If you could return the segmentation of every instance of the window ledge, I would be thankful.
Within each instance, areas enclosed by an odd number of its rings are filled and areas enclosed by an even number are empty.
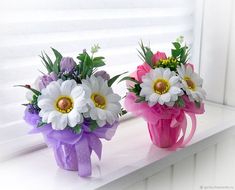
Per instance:
[[[198,123],[196,132],[191,142],[187,147],[174,151],[170,151],[158,148],[151,143],[145,121],[140,118],[136,118],[122,122],[119,127],[116,134],[110,142],[103,141],[103,153],[101,162],[92,153],[92,161],[93,173],[91,177],[87,178],[78,177],[77,172],[66,171],[58,168],[54,159],[53,153],[51,149],[45,148],[23,154],[6,161],[0,163],[0,170],[1,186],[10,189],[39,189],[50,190],[54,189],[58,190],[71,189],[122,189],[148,177],[188,156],[192,155],[218,142],[227,137],[235,134],[235,109],[225,106],[218,105],[213,103],[206,103],[206,114],[197,116]]]

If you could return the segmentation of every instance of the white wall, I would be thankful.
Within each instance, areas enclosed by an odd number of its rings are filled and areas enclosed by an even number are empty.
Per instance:
[[[235,58],[235,54],[233,53],[235,50],[235,14],[232,13],[235,11],[235,4],[233,0],[205,0],[204,2],[203,21],[202,25],[201,48],[200,52],[201,52],[199,68],[201,76],[204,78],[204,86],[208,94],[207,99],[211,101],[228,105],[235,106],[235,79],[234,81],[235,67],[234,62]]]

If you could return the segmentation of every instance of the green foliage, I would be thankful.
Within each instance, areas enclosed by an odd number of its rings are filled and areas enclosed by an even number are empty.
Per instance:
[[[172,43],[174,47],[175,48],[171,50],[172,57],[177,60],[177,62],[182,64],[186,64],[186,62],[187,62],[189,58],[188,58],[190,50],[189,51],[189,47],[185,44],[186,45],[182,45],[183,41],[183,40],[182,36],[181,38],[176,40],[176,41]]]
[[[145,97],[139,96],[138,97],[135,101],[137,103],[145,102]]]
[[[182,97],[179,96],[177,101],[175,102],[176,106],[181,107],[181,108],[185,106],[185,103]]]
[[[81,125],[79,124],[77,124],[73,129],[76,134],[80,134],[82,130],[81,129]]]
[[[126,114],[127,112],[125,109],[121,108],[121,113],[120,111],[119,116],[122,116]]]
[[[39,121],[37,125],[37,127],[42,127],[48,123],[40,121]]]
[[[110,79],[108,81],[108,86],[111,87],[114,82],[122,75],[127,73],[128,72],[124,72],[124,73],[116,75]],[[119,82],[120,82],[120,81],[119,80]]]
[[[195,105],[198,109],[199,108],[201,107],[201,103],[196,101],[195,100]]]
[[[141,83],[138,81],[133,77],[125,76],[127,77],[122,78],[119,82],[119,83],[123,81],[127,80],[131,81],[135,83]]]
[[[153,68],[152,57],[153,57],[153,53],[149,47],[145,46],[144,45],[142,41],[139,43],[141,50],[137,50],[139,53],[140,58],[149,65],[150,65],[151,68]]]
[[[97,45],[92,48],[92,56],[90,56],[84,49],[83,53],[79,54],[77,57],[77,58],[80,62],[81,63],[77,66],[77,70],[80,75],[81,80],[82,79],[84,79],[88,76],[89,77],[93,74],[96,69],[96,68],[104,66],[105,64],[104,60],[105,58],[100,56],[96,57],[93,57],[93,54],[97,52],[99,48],[99,46]]]
[[[56,49],[52,48],[51,48],[54,54],[56,59],[53,65],[53,70],[57,75],[60,71],[60,64],[61,60],[63,57]]]
[[[41,52],[41,55],[39,56],[42,60],[43,65],[44,65],[48,72],[48,73],[55,72],[57,75],[60,71],[60,64],[62,57],[62,56],[56,49],[52,48],[51,48],[53,52],[56,59],[55,58],[54,64],[51,59],[45,52]]]
[[[37,90],[33,88],[29,85],[16,85],[13,87],[22,87],[32,91],[36,96],[42,95],[40,94],[42,93]]]
[[[93,131],[98,128],[98,125],[96,121],[95,120],[91,120],[90,122],[89,120],[89,127],[91,131]]]
[[[135,87],[129,88],[128,87],[129,92],[133,92],[134,93],[138,96],[140,95],[141,88],[139,83],[138,83],[133,86]]]

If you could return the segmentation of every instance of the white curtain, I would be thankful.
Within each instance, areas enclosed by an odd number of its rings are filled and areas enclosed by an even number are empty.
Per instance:
[[[102,47],[100,54],[106,57],[107,68],[111,74],[133,70],[141,61],[137,55],[138,42],[142,39],[146,44],[150,44],[153,50],[159,50],[169,52],[171,46],[170,42],[182,34],[191,46],[193,42],[194,16],[194,0],[84,0],[23,0],[17,1],[10,0],[6,1],[0,0],[0,95],[0,144],[13,141],[21,140],[25,138],[31,138],[27,134],[29,128],[22,119],[24,108],[21,104],[25,102],[25,90],[21,88],[14,88],[12,85],[32,83],[39,74],[38,70],[44,71],[38,56],[43,49],[50,54],[50,47],[56,48],[64,55],[68,55],[74,57],[85,48],[89,49],[94,43],[98,43]],[[124,83],[115,88],[116,91],[124,95],[125,84]]]

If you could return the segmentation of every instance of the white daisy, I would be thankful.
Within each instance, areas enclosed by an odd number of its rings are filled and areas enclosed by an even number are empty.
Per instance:
[[[101,127],[108,123],[111,125],[116,121],[118,120],[118,114],[119,114],[121,110],[121,106],[119,102],[121,98],[120,96],[114,93],[113,92],[112,88],[108,86],[107,81],[106,81],[101,77],[100,76],[96,77],[92,75],[91,77],[86,79],[87,80],[82,80],[82,85],[84,89],[86,92],[86,96],[88,99],[88,104],[90,108],[88,112],[84,114],[85,117],[89,117],[93,120],[96,120],[97,124]]]
[[[190,101],[194,101],[201,102],[204,98],[205,100],[206,93],[204,89],[202,89],[202,86],[203,80],[199,75],[194,72],[191,66],[180,65],[182,66],[180,67],[178,67],[177,70],[182,81],[183,87],[190,100]]]
[[[153,70],[152,70],[144,76],[143,77],[143,83],[140,84],[141,88],[140,96],[143,96],[148,102],[149,106],[152,106],[158,103],[162,105],[165,104],[169,106],[173,106],[175,101],[177,100],[179,96],[183,94],[183,92],[180,87],[179,77],[174,74],[176,73],[169,70],[171,69],[167,68],[157,68]]]
[[[85,92],[80,84],[79,86],[74,80],[67,80],[65,81],[59,80],[50,83],[46,88],[42,89],[41,94],[38,99],[38,105],[41,110],[38,114],[42,117],[42,121],[47,123],[51,123],[53,129],[58,130],[64,130],[67,126],[74,127],[78,124],[83,122],[83,117],[81,113],[86,112],[88,109],[86,105]]]

